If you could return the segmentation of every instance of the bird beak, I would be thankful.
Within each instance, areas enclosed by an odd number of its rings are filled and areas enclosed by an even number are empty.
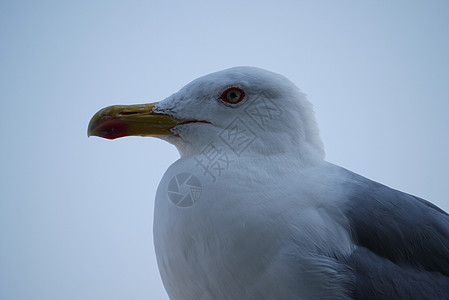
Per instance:
[[[90,121],[88,128],[88,136],[97,136],[109,139],[114,139],[126,136],[161,136],[174,135],[170,130],[183,122],[169,115],[154,112],[153,109],[158,102],[153,103],[134,105],[120,105],[110,106],[102,109],[95,114]]]

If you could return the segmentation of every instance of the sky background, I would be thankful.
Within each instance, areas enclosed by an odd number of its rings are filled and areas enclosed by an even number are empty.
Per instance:
[[[233,66],[246,65],[262,67],[286,75],[305,92],[314,105],[327,153],[327,160],[394,188],[422,197],[449,211],[449,117],[449,1],[378,0],[260,1],[20,1],[1,0],[0,5],[0,96],[2,112],[0,119],[1,140],[0,155],[0,299],[84,299],[168,299],[158,273],[152,239],[153,206],[156,187],[166,168],[179,157],[174,146],[157,139],[132,137],[113,141],[86,137],[88,121],[102,107],[114,104],[146,103],[161,100],[199,76]]]

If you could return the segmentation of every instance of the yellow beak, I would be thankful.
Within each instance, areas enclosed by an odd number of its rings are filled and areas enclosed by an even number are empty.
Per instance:
[[[110,106],[102,109],[95,114],[90,121],[88,128],[88,136],[97,136],[109,139],[114,139],[126,136],[155,136],[174,135],[170,130],[176,126],[182,123],[182,121],[168,115],[153,112],[153,108],[158,102],[154,103],[134,105],[120,105]]]

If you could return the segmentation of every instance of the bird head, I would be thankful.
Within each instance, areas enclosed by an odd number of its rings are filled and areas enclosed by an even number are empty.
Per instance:
[[[88,127],[88,135],[112,139],[127,136],[151,136],[163,139],[175,145],[182,156],[188,156],[199,152],[212,143],[223,144],[239,156],[255,152],[267,155],[288,152],[296,153],[306,160],[324,159],[324,152],[311,105],[297,87],[285,77],[272,72],[252,67],[235,67],[201,77],[188,84],[176,93],[159,102],[147,104],[110,106],[102,109],[93,116]]]

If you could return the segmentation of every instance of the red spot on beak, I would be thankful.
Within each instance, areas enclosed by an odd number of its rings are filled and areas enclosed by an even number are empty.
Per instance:
[[[126,136],[128,135],[128,131],[129,125],[125,122],[117,118],[113,117],[105,117],[102,121],[102,122],[98,127],[96,130],[98,136],[108,139],[114,139]]]

